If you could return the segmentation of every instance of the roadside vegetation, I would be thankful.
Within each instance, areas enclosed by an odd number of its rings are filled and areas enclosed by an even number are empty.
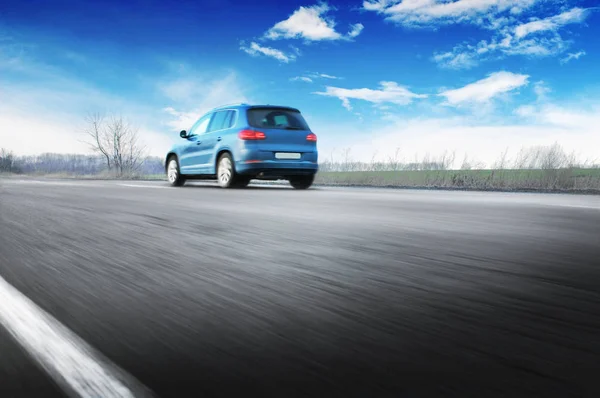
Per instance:
[[[512,159],[508,157],[506,150],[499,156],[498,160],[488,167],[482,163],[466,157],[457,163],[454,153],[445,153],[437,157],[426,155],[421,159],[408,161],[402,159],[397,149],[394,156],[380,161],[374,156],[370,163],[353,161],[348,150],[344,150],[338,160],[333,157],[320,163],[320,170],[316,183],[328,185],[455,189],[486,190],[550,191],[563,192],[600,192],[600,163],[588,160],[582,162],[573,154],[567,154],[559,144],[524,148]]]
[[[334,172],[320,172],[314,184],[346,186],[360,186],[449,189],[483,190],[530,191],[600,192],[600,169],[588,169],[571,168],[556,170],[465,170],[379,171]]]
[[[350,149],[346,149],[337,154],[320,155],[320,170],[315,181],[315,185],[390,187],[481,190],[576,192],[587,192],[600,193],[600,163],[596,160],[582,161],[572,154],[567,154],[559,144],[524,148],[513,158],[509,158],[505,150],[491,166],[468,157],[458,160],[453,152],[447,152],[437,156],[426,155],[419,159],[414,157],[402,158],[400,148],[393,155],[383,159],[374,154],[370,162],[354,161]],[[95,115],[86,118],[86,129],[81,133],[93,154],[64,154],[48,153],[32,156],[20,156],[0,147],[0,175],[5,176],[15,175],[41,177],[93,179],[124,179],[165,180],[163,157],[148,156],[138,136],[137,128],[122,117]]]
[[[9,151],[0,148],[0,173],[25,176],[68,178],[122,179],[157,178],[163,178],[164,170],[163,159],[158,157],[144,157],[136,169],[119,172],[113,169],[108,169],[105,159],[100,155],[43,153],[39,155],[25,156],[18,156]]]

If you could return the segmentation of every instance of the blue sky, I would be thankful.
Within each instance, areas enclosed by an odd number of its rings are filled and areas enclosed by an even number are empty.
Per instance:
[[[391,0],[308,2],[304,1],[262,2],[260,8],[241,1],[71,1],[26,2],[5,0],[0,7],[0,145],[22,153],[86,151],[81,132],[86,112],[119,112],[138,124],[151,154],[162,155],[178,137],[177,132],[213,106],[240,101],[291,105],[300,108],[319,137],[322,156],[338,156],[343,148],[351,148],[352,158],[366,160],[374,156],[386,157],[398,147],[406,158],[455,150],[489,164],[504,150],[516,151],[524,146],[558,143],[587,159],[600,157],[600,108],[600,14],[595,0]]]

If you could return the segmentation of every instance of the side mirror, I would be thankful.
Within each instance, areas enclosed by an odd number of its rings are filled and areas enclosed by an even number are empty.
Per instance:
[[[180,137],[183,138],[187,138],[187,134],[186,130],[181,130],[180,133]]]

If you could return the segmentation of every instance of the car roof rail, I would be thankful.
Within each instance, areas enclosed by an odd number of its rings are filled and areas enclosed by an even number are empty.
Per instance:
[[[229,103],[231,104],[226,104],[213,108],[214,109],[219,109],[227,107],[238,106],[248,106],[248,104],[246,103]]]

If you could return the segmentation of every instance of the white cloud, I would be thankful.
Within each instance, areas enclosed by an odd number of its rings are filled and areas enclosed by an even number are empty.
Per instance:
[[[297,76],[292,78],[291,77],[290,81],[301,81],[309,83],[312,83],[313,81],[310,77],[302,76]]]
[[[76,130],[59,115],[46,114],[42,117],[34,117],[24,110],[1,106],[0,112],[0,146],[5,147],[20,155],[32,155],[46,152],[73,153],[89,153],[89,147],[81,141],[83,137],[78,134]]]
[[[552,91],[545,81],[538,81],[534,83],[534,85],[533,89],[539,101],[540,100],[544,100],[547,98],[547,94],[548,94]]]
[[[262,55],[274,58],[281,62],[288,63],[296,59],[296,54],[287,54],[280,50],[274,48],[262,46],[255,42],[251,42],[250,47],[247,47],[243,45],[239,48],[243,51],[253,56],[257,56]]]
[[[516,26],[514,30],[515,37],[519,39],[531,34],[538,32],[551,31],[555,31],[565,25],[573,23],[579,23],[584,21],[588,13],[588,10],[580,8],[574,8],[570,10],[554,16],[543,19],[536,20]]]
[[[343,106],[350,110],[352,109],[349,99],[356,99],[376,103],[391,103],[403,105],[409,104],[413,99],[420,98],[426,98],[426,95],[418,94],[412,92],[406,88],[398,85],[396,82],[382,81],[380,83],[381,89],[375,90],[367,88],[351,89],[327,86],[325,92],[315,92],[314,94],[339,98],[342,102]]]
[[[303,76],[297,76],[290,79],[290,81],[301,81],[305,82],[310,83],[314,82],[314,80],[323,79],[342,79],[339,77],[322,73],[309,73]]]
[[[520,23],[513,17],[504,19],[499,23],[500,19],[495,20],[498,26],[494,29],[498,32],[489,40],[482,40],[476,44],[464,43],[457,45],[450,51],[434,53],[432,60],[442,68],[457,69],[469,69],[486,60],[502,58],[506,56],[520,55],[530,57],[542,57],[555,56],[565,51],[571,45],[570,41],[564,39],[559,35],[558,30],[567,24],[583,22],[589,13],[588,9],[574,8],[560,14],[542,19],[532,20],[526,23]]]
[[[352,111],[352,107],[347,97],[342,97],[340,98],[342,101],[342,106],[349,111]]]
[[[532,105],[524,105],[519,107],[513,112],[516,114],[520,116],[525,118],[533,116],[535,114],[536,108]]]
[[[398,2],[399,1],[393,0],[365,0],[363,3],[363,9],[364,9],[368,11],[373,11],[380,12],[384,11],[390,6]]]
[[[468,22],[480,25],[498,26],[498,14],[506,12],[517,14],[530,7],[540,0],[458,0],[454,1],[448,0],[365,0],[362,5],[365,10],[377,12],[385,15],[386,19],[407,26],[426,26],[434,24],[444,24]],[[502,21],[507,18],[503,16]]]
[[[513,40],[510,44],[500,49],[507,55],[522,55],[532,57],[541,57],[554,56],[561,53],[568,48],[569,43],[562,39],[559,35],[555,33],[550,37],[539,37],[521,40]]]
[[[311,41],[350,39],[354,38],[362,32],[364,26],[359,23],[351,25],[349,33],[345,36],[336,31],[336,23],[333,19],[326,16],[330,8],[325,2],[320,4],[312,6],[302,6],[294,12],[288,19],[278,22],[266,32],[265,38],[273,40],[280,39],[287,39],[300,38]]]
[[[476,116],[428,118],[418,117],[391,117],[379,124],[371,124],[367,126],[343,126],[314,123],[315,131],[329,132],[320,134],[320,151],[326,159],[343,160],[343,150],[349,147],[351,160],[370,162],[376,152],[376,160],[386,160],[395,154],[396,148],[400,148],[400,159],[405,162],[420,161],[428,153],[433,159],[445,153],[456,151],[457,162],[461,162],[465,155],[483,162],[488,167],[498,160],[502,152],[507,148],[509,158],[513,160],[521,148],[559,143],[567,153],[575,152],[581,160],[600,160],[597,149],[600,145],[600,137],[596,128],[600,123],[600,106],[582,108],[576,106],[564,107],[555,105],[542,107],[528,106],[520,108],[523,119],[502,121],[483,119]]]
[[[363,31],[364,27],[364,25],[360,23],[357,23],[350,26],[350,30],[348,33],[348,37],[350,38],[354,38],[358,36]]]
[[[600,108],[592,106],[583,106],[579,109],[575,108],[569,108],[553,104],[548,104],[537,108],[532,115],[536,122],[549,126],[555,126],[565,128],[573,129],[592,130],[596,129],[600,120],[599,113]],[[597,149],[600,145],[595,148],[597,154]]]
[[[504,71],[489,74],[486,78],[457,89],[447,90],[443,91],[439,95],[445,97],[449,105],[457,105],[469,103],[486,103],[498,95],[512,91],[527,84],[529,76],[527,75],[513,73]]]
[[[467,43],[463,43],[455,46],[451,51],[434,53],[432,60],[437,63],[439,67],[449,69],[469,69],[475,67],[482,61],[497,55],[500,51],[501,55],[504,50],[510,46],[510,35],[502,40],[495,39],[490,42],[482,40],[475,45]]]
[[[471,51],[460,50],[459,48],[455,48],[452,52],[438,53],[434,54],[433,59],[440,67],[451,69],[468,69],[477,65],[478,61],[476,52],[471,50],[475,47],[469,46]]]
[[[576,60],[580,58],[581,57],[586,55],[586,52],[584,51],[580,51],[576,53],[568,53],[566,57],[560,60],[561,65],[562,64],[565,64],[574,59]]]
[[[319,73],[313,73],[315,74],[310,74],[314,77],[324,78],[329,79],[340,79],[340,77],[335,76],[327,74]]]
[[[544,57],[555,56],[565,51],[569,47],[570,42],[563,39],[557,32],[551,30],[541,31],[537,31],[541,34],[531,37],[527,36],[518,37],[510,33],[515,28],[504,28],[502,32],[496,35],[490,40],[482,40],[475,45],[466,43],[460,44],[454,47],[451,51],[435,53],[431,59],[443,68],[456,69],[468,69],[478,65],[482,61],[518,55],[529,57]]]
[[[193,124],[202,114],[207,112],[202,110],[180,111],[170,106],[162,109],[165,114],[170,116],[166,123],[167,127],[168,126],[174,131],[186,130],[190,128]]]

